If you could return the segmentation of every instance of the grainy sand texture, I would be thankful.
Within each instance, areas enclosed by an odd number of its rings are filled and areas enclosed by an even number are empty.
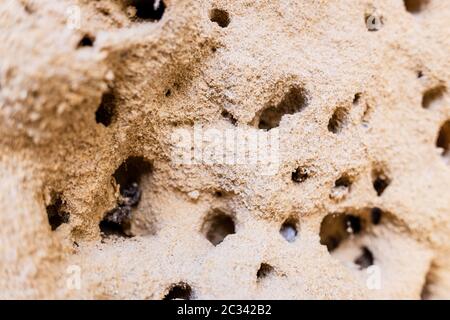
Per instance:
[[[276,0],[1,0],[0,5],[0,298],[49,299],[450,299],[450,0]]]

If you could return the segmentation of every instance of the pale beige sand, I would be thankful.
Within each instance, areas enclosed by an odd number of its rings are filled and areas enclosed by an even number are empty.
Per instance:
[[[164,297],[200,299],[241,298],[293,299],[450,298],[450,1],[433,0],[202,1],[166,0],[161,20],[151,1],[140,8],[138,0],[35,0],[2,0],[0,6],[0,298],[160,299]],[[280,161],[275,167],[249,159],[227,163],[216,157],[235,154],[226,140],[206,141],[193,147],[193,152],[214,152],[212,161],[184,162],[176,156],[192,146],[174,139],[174,133],[192,132],[201,125],[205,129],[217,129],[218,135],[234,134],[238,143],[254,137],[274,137],[266,152]],[[136,181],[142,197],[135,192],[126,197],[119,186],[131,188]],[[115,226],[119,232],[107,235],[105,226]]]

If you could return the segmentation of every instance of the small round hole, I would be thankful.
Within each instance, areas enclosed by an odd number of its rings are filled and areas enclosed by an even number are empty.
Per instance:
[[[383,16],[379,15],[375,13],[371,13],[373,14],[366,14],[365,17],[365,21],[367,29],[370,32],[375,32],[379,31],[383,27],[384,21]]]
[[[387,176],[383,170],[375,169],[377,170],[373,170],[372,174],[373,180],[373,186],[378,196],[381,196],[389,185],[390,185],[391,181]]]
[[[109,90],[102,95],[101,103],[96,112],[95,115],[96,122],[101,124],[106,127],[108,127],[112,122],[115,115],[116,109],[116,100],[114,95],[112,91],[110,90]]]
[[[430,2],[430,0],[404,0],[404,4],[407,11],[413,14],[415,14],[419,13],[425,9],[428,5]]]
[[[54,194],[52,197],[51,204],[49,204],[46,208],[49,223],[52,231],[56,230],[61,224],[69,222],[70,214],[66,212],[62,209],[63,205],[63,203],[62,198],[60,194]]]
[[[335,134],[340,133],[347,123],[347,117],[348,117],[346,109],[340,107],[335,110],[335,111],[329,121],[328,126],[328,130],[331,132]]]
[[[119,187],[120,196],[117,200],[117,204],[115,208],[107,212],[99,225],[101,233],[105,236],[114,235],[126,237],[131,236],[129,231],[131,223],[133,211],[138,206],[142,196],[141,186],[141,182],[144,176],[148,176],[152,171],[152,164],[143,157],[130,157],[120,165],[113,175],[114,178]]]
[[[438,86],[433,88],[426,91],[423,96],[422,101],[422,107],[425,109],[429,109],[434,107],[438,105],[442,100],[446,91],[446,87],[442,86]]]
[[[337,200],[341,200],[345,198],[349,193],[351,189],[352,181],[351,177],[347,174],[343,174],[340,178],[335,181],[333,189],[332,189],[330,194],[330,198]]]
[[[167,294],[164,296],[163,300],[191,300],[192,298],[192,289],[187,283],[181,282],[180,283],[172,285],[169,290]]]
[[[229,235],[235,233],[235,223],[233,217],[217,209],[216,209],[207,217],[202,227],[202,231],[206,238],[215,246],[219,244]]]
[[[361,218],[353,215],[348,215],[347,217],[346,215],[346,220],[347,232],[351,234],[359,234],[361,231]]]
[[[348,239],[352,236],[356,236],[362,234],[368,228],[369,222],[368,210],[363,210],[353,214],[339,213],[328,214],[322,221],[320,229],[320,243],[327,246],[328,251],[331,252],[335,250],[344,240]]]
[[[77,46],[77,48],[87,47],[91,47],[93,46],[95,41],[95,37],[88,34],[87,34],[82,37],[82,38],[79,42]]]
[[[335,181],[335,188],[342,188],[349,189],[352,183],[352,182],[349,176],[345,174],[339,178],[339,179]]]
[[[297,236],[298,232],[297,228],[298,224],[298,220],[295,220],[297,219],[291,217],[286,220],[285,221],[282,225],[280,229],[280,234],[289,242],[294,242]]]
[[[335,250],[340,244],[344,240],[349,237],[348,227],[347,220],[347,215],[340,213],[335,214],[327,214],[322,221],[320,229],[320,243],[327,246],[328,251],[331,252]]]
[[[163,16],[166,7],[164,1],[160,0],[131,0],[129,5],[135,9],[135,19],[140,20],[159,21]]]
[[[269,276],[273,273],[274,273],[274,268],[270,265],[266,263],[261,263],[261,264],[257,272],[257,280],[259,281]]]
[[[283,96],[280,102],[274,105],[270,105],[262,110],[261,114],[256,117],[258,128],[264,130],[270,130],[274,128],[279,127],[281,121],[284,117],[288,115],[292,115],[302,111],[306,106],[308,102],[307,96],[305,90],[298,86],[291,86],[287,92]]]
[[[382,210],[380,208],[374,207],[376,208],[372,208],[371,213],[371,220],[374,225],[376,225],[380,224],[382,217]]]
[[[361,99],[362,94],[360,93],[356,93],[354,96],[353,101],[353,105],[355,105],[360,104],[358,103],[362,100]]]
[[[374,257],[372,252],[366,247],[362,247],[361,250],[361,255],[354,260],[354,263],[359,266],[360,269],[365,269],[374,264]]]
[[[436,146],[441,152],[442,157],[448,162],[450,162],[450,120],[447,120],[442,126],[439,132],[438,137],[436,141]]]
[[[238,121],[237,120],[231,113],[226,110],[224,110],[221,112],[221,116],[229,121],[230,121],[231,124],[236,125]]]
[[[230,18],[228,12],[224,10],[216,8],[215,8],[210,11],[210,18],[211,22],[217,23],[220,27],[225,28],[229,25],[230,21]]]
[[[308,169],[302,167],[298,167],[293,173],[292,171],[291,177],[292,181],[293,181],[296,183],[300,183],[305,181],[309,176],[309,170],[306,170]]]

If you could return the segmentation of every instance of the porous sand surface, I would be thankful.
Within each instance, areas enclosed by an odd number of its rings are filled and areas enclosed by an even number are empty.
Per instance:
[[[0,298],[159,299],[165,298],[216,299],[295,299],[450,298],[450,2],[442,0],[320,0],[309,1],[139,0],[1,0],[0,9]],[[238,145],[250,147],[236,159]]]

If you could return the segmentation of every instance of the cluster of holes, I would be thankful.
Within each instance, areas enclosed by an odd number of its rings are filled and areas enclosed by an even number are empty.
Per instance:
[[[278,127],[283,116],[287,114],[293,114],[302,110],[307,102],[304,91],[294,86],[277,106],[266,108],[259,118],[258,128],[268,130]],[[202,229],[207,239],[215,246],[219,244],[229,235],[235,233],[235,225],[233,217],[219,210],[216,210],[206,219]],[[152,0],[148,1],[132,1],[131,5],[136,8],[136,16],[141,19],[159,20],[164,12],[165,6],[163,2]],[[110,92],[103,96],[101,105],[96,113],[96,121],[106,126],[110,125],[114,112],[114,97]],[[346,108],[338,107],[328,122],[328,130],[333,133],[339,133],[346,125],[348,114]],[[185,283],[179,283],[170,289],[164,299],[190,299],[193,290]],[[289,217],[281,226],[280,233],[288,242],[292,242],[296,239],[298,221]],[[382,171],[373,170],[373,186],[380,197],[391,181]],[[115,174],[116,180],[121,186],[121,194],[124,198],[130,190],[136,189],[139,183],[129,181],[120,183],[118,176],[128,176],[123,173],[130,164],[128,162],[121,166]],[[210,14],[210,20],[223,28],[227,27],[230,22],[229,14],[223,9],[211,9]],[[434,102],[442,97],[446,87],[438,87],[427,91],[424,95],[422,104],[424,108],[429,108]],[[345,215],[344,234],[350,233],[357,234],[361,232],[361,218],[350,215]],[[438,138],[437,145],[447,153],[450,145],[450,120],[443,125]],[[327,216],[322,223],[321,232],[321,243],[326,244],[329,251],[334,250],[342,239],[342,230],[339,237],[324,238],[324,230],[331,216]],[[363,247],[361,255],[354,261],[363,269],[373,264],[374,259],[373,255],[367,247]],[[405,0],[405,6],[409,12],[419,12],[428,1],[410,0]],[[308,177],[308,171],[303,168],[297,168],[292,174],[292,180],[297,183],[305,181]],[[274,271],[273,267],[263,262],[257,272],[257,278],[262,279]],[[347,174],[335,181],[335,188],[341,188],[350,189],[351,181]],[[371,210],[371,217],[373,224],[380,224],[382,212],[378,207]],[[79,47],[92,46],[95,39],[87,35],[80,42]],[[223,111],[221,115],[236,124],[236,120],[228,111]],[[48,207],[50,212],[59,212],[60,204],[56,203]],[[353,105],[358,104],[361,94],[355,94]],[[140,192],[137,188],[132,197],[140,197]],[[61,214],[52,214],[51,217],[61,217]],[[167,90],[166,96],[170,96],[171,92]],[[338,215],[333,219],[337,219],[342,215]],[[114,224],[121,226],[123,222]],[[157,1],[160,6],[154,6]],[[131,163],[131,167],[138,168],[135,166]],[[134,178],[130,180],[139,180]]]
[[[173,284],[168,288],[168,292],[166,294],[163,298],[163,300],[190,300],[195,298],[194,293],[190,285],[185,282],[178,282],[180,283]],[[264,262],[260,264],[260,265],[256,273],[256,278],[258,283],[274,274],[276,269],[269,264]]]
[[[266,130],[270,130],[279,126],[281,121],[284,116],[297,113],[303,110],[306,106],[308,102],[306,92],[301,88],[297,86],[292,86],[284,96],[280,103],[275,106],[270,106],[262,110],[261,114],[257,118],[257,125],[259,129]],[[341,132],[345,128],[349,121],[349,111],[344,107],[337,107],[329,120],[327,127],[330,132],[337,134]],[[362,94],[360,93],[356,93],[353,100],[353,105],[358,105],[360,102]],[[227,112],[223,112],[222,116],[230,119],[230,114]]]
[[[142,157],[130,157],[123,163],[119,167],[116,171],[113,176],[116,182],[119,186],[120,195],[115,208],[106,213],[99,225],[101,233],[106,236],[113,234],[121,236],[130,236],[130,232],[129,230],[133,211],[138,205],[141,199],[141,182],[143,177],[149,175],[152,171],[152,167],[151,163]]]
[[[284,96],[280,103],[275,106],[271,106],[263,110],[259,117],[258,122],[258,128],[265,130],[270,130],[279,126],[282,118],[286,115],[291,115],[301,111],[306,107],[307,103],[307,99],[305,91],[301,88],[297,86],[292,86],[289,90]]]
[[[321,244],[326,245],[329,252],[333,252],[341,243],[350,237],[361,235],[382,222],[384,213],[380,208],[375,207],[369,210],[364,210],[355,214],[338,213],[329,215],[324,218],[321,225],[320,234]],[[218,245],[230,234],[235,233],[235,226],[233,217],[219,210],[215,210],[206,220],[202,230],[208,240],[214,245]],[[382,195],[391,182],[384,169],[378,167],[372,171],[372,177],[373,187],[379,197]],[[290,217],[283,222],[280,228],[280,234],[284,237],[287,242],[294,242],[298,233],[298,219]],[[360,270],[365,269],[374,264],[375,258],[371,250],[366,245],[360,248],[360,253],[352,262],[358,266]],[[437,144],[447,152],[450,145],[450,119],[444,125],[439,136]],[[257,282],[265,278],[274,273],[274,268],[270,265],[262,262],[256,274]],[[352,184],[352,178],[347,174],[343,174],[340,178],[335,181],[334,188],[349,190]],[[292,174],[292,180],[297,183],[305,181],[308,177],[308,170],[299,166]],[[355,95],[354,103],[359,103],[360,95]],[[425,286],[423,296],[427,295]]]
[[[231,215],[226,213],[219,209],[215,209],[210,213],[207,216],[202,226],[201,230],[207,240],[211,242],[215,246],[216,246],[223,242],[226,237],[236,232],[235,221],[234,217]],[[296,239],[298,232],[299,222],[297,218],[293,217],[288,217],[283,223],[280,228],[280,233],[288,242],[292,242]]]
[[[129,8],[131,7],[134,11],[132,15],[133,18],[138,21],[159,21],[163,17],[166,7],[164,1],[160,0],[128,0],[126,4]]]
[[[118,168],[114,175],[115,180],[120,187],[120,198],[115,209],[107,213],[100,223],[100,229],[105,234],[115,233],[126,234],[131,218],[132,208],[138,205],[141,195],[139,184],[142,176],[151,172],[151,164],[141,157],[131,157]],[[330,252],[337,248],[340,242],[347,238],[351,234],[358,234],[367,228],[367,219],[359,216],[343,214],[327,215],[322,223],[320,235],[322,244],[326,245]],[[293,86],[278,105],[265,108],[259,117],[258,128],[268,130],[278,127],[283,116],[299,112],[307,105],[306,93],[300,88]],[[202,228],[205,237],[215,246],[219,244],[229,235],[235,233],[235,226],[234,217],[219,210],[215,210],[207,218]],[[160,20],[164,14],[165,6],[164,2],[159,0],[131,0],[128,4],[136,9],[135,17],[140,20]],[[108,127],[111,123],[115,114],[115,98],[110,90],[102,96],[101,104],[95,114],[96,122]],[[63,211],[61,197],[57,196],[47,208],[48,217],[52,230],[69,221],[69,214]],[[341,132],[348,120],[348,110],[339,106],[334,112],[328,123],[328,130],[335,134]],[[192,299],[192,289],[188,284],[181,282],[172,286],[163,299]],[[298,220],[291,217],[284,221],[280,229],[280,234],[289,242],[293,242],[298,234]],[[443,156],[448,156],[450,145],[450,119],[442,126],[436,143],[438,147],[443,149]],[[443,97],[446,87],[441,86],[428,90],[423,97],[422,106],[427,109]],[[373,186],[380,197],[391,182],[383,171],[373,170]],[[227,27],[231,21],[227,11],[215,8],[209,12],[210,20],[223,28]],[[361,254],[354,262],[362,268],[366,268],[374,263],[373,253],[366,247],[361,247]],[[405,7],[409,12],[418,13],[428,4],[429,0],[405,0]],[[308,169],[299,167],[292,174],[292,180],[297,183],[305,181],[308,177]],[[257,279],[263,279],[274,272],[274,268],[266,263],[262,263],[257,272]],[[344,175],[335,181],[335,188],[343,188],[349,190],[352,182],[348,175]],[[96,38],[86,33],[78,44],[78,48],[93,46]],[[370,212],[370,222],[376,225],[380,223],[382,216],[382,211],[378,208],[373,208]],[[236,124],[236,119],[227,111],[223,111],[221,115]],[[355,94],[353,105],[359,104],[361,94]],[[171,91],[167,90],[166,97],[171,96]],[[339,228],[330,233],[333,226]]]
[[[382,222],[383,213],[381,209],[376,207],[369,210],[364,210],[355,214],[341,213],[327,215],[322,221],[320,231],[320,243],[326,246],[330,253],[337,249],[342,242],[351,237],[360,235],[370,230],[373,226],[378,225]],[[359,269],[365,269],[374,263],[374,257],[370,249],[364,246],[365,247],[360,248],[361,253],[353,262],[361,268]]]
[[[215,209],[207,216],[201,229],[206,239],[216,246],[223,242],[228,235],[235,233],[235,224],[234,217],[218,209]],[[183,282],[171,286],[164,298],[166,300],[180,299],[189,300],[193,296],[191,287],[187,284]],[[293,242],[297,236],[298,221],[295,217],[290,217],[285,220],[280,229],[280,234],[289,242]],[[263,279],[274,273],[274,268],[266,263],[261,263],[261,264],[256,274],[257,281],[261,281]],[[223,194],[219,191],[220,198]]]
[[[415,14],[419,13],[427,7],[430,2],[430,0],[404,0],[404,4],[407,11],[411,13]]]
[[[215,23],[222,28],[226,28],[228,26],[230,22],[230,18],[228,12],[222,9],[214,8],[212,9],[211,9],[209,13],[210,21]]]
[[[50,226],[52,231],[56,230],[61,224],[70,222],[69,221],[70,215],[69,213],[64,211],[62,207],[63,207],[62,195],[58,194],[53,194],[52,197],[51,202],[46,208],[47,215]]]

